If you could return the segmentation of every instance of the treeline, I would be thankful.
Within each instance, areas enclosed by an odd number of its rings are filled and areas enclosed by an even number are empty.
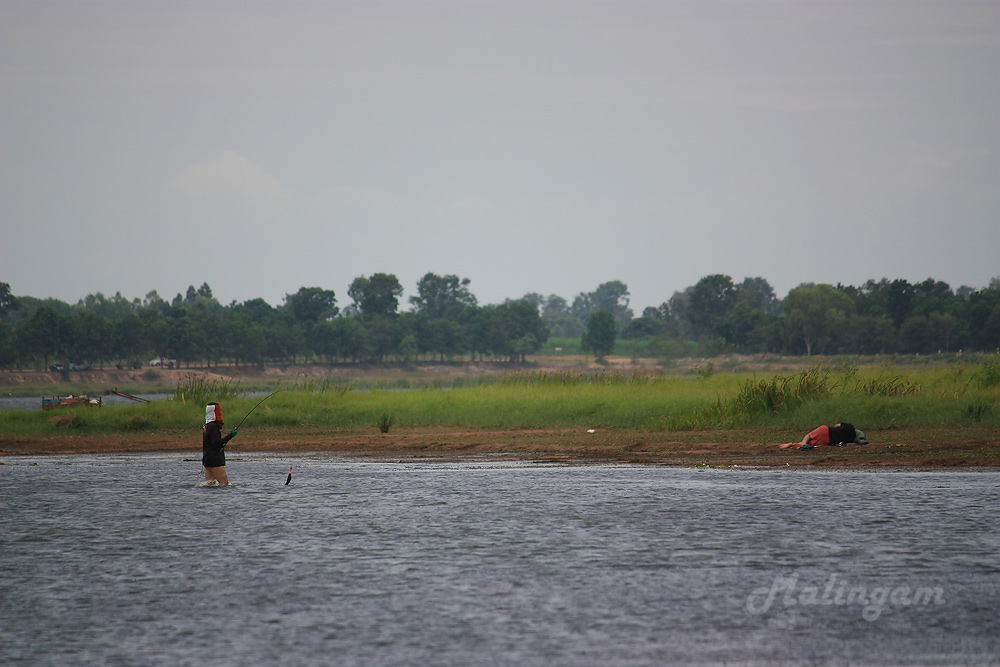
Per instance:
[[[256,364],[271,362],[362,362],[411,361],[421,358],[449,359],[461,355],[484,359],[521,360],[544,345],[548,335],[537,307],[526,300],[511,300],[499,305],[480,306],[468,287],[470,280],[428,273],[419,281],[410,312],[398,311],[403,288],[392,273],[357,277],[347,290],[352,303],[341,310],[334,290],[306,286],[286,296],[282,305],[274,308],[261,298],[221,305],[208,285],[191,287],[168,303],[153,290],[143,299],[127,299],[119,293],[109,298],[100,293],[90,295],[72,306],[60,300],[13,296],[8,284],[0,283],[0,367],[48,368],[55,361],[104,367],[107,363],[137,368],[155,357],[183,365],[228,362]]]
[[[380,273],[356,278],[346,291],[352,302],[340,308],[335,291],[304,286],[275,308],[261,298],[221,305],[206,283],[166,302],[153,290],[142,299],[92,294],[73,305],[57,300],[13,295],[8,283],[0,283],[0,368],[48,368],[51,362],[140,367],[152,358],[175,360],[180,365],[232,362],[250,364],[312,362],[331,363],[466,359],[518,361],[540,349],[550,337],[584,339],[585,347],[599,356],[615,338],[645,341],[663,357],[680,348],[706,355],[727,352],[802,354],[855,354],[996,351],[1000,344],[1000,278],[981,290],[965,287],[954,290],[941,281],[872,280],[859,287],[803,284],[780,300],[764,278],[747,278],[738,284],[726,275],[711,275],[636,317],[629,305],[629,288],[620,281],[607,282],[569,302],[560,296],[533,293],[495,305],[480,305],[469,288],[470,279],[429,273],[419,280],[408,311],[399,311],[403,289],[395,275]]]
[[[860,287],[822,284],[804,284],[792,289],[781,301],[776,298],[770,285],[763,278],[748,278],[737,284],[728,276],[711,274],[656,308],[650,308],[622,328],[622,337],[698,341],[704,354],[728,351],[801,355],[824,354],[927,354],[965,350],[991,352],[1000,348],[1000,278],[994,278],[989,286],[978,290],[966,286],[953,291],[947,283],[930,279],[913,285],[905,280],[870,280]]]

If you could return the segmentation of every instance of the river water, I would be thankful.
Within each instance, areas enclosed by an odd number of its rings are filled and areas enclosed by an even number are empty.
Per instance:
[[[690,469],[607,465],[559,466],[497,461],[395,462],[321,456],[243,455],[229,459],[230,488],[201,488],[201,464],[176,455],[8,457],[0,471],[0,663],[18,665],[584,665],[743,664],[1000,665],[1000,472],[820,472]],[[295,468],[292,484],[284,485],[289,465]]]

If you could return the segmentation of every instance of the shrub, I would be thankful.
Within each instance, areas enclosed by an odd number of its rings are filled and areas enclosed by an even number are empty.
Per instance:
[[[991,402],[983,400],[976,400],[966,405],[964,409],[964,414],[969,420],[977,422],[982,420],[991,414],[995,405]]]
[[[985,389],[1000,385],[1000,355],[991,355],[984,358],[975,374],[975,378],[980,388]]]
[[[381,433],[388,433],[394,421],[393,416],[387,412],[382,412],[377,419],[376,424]]]

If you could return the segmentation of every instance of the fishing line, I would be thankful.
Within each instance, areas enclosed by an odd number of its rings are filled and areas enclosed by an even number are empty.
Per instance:
[[[244,417],[237,425],[233,430],[238,430],[239,428],[254,411],[265,401],[277,393],[284,390],[282,389],[278,389],[260,400]],[[225,447],[225,444],[222,446]]]
[[[265,401],[277,393],[284,390],[280,389],[266,396],[257,403],[237,425],[235,428],[237,430],[254,411]]]

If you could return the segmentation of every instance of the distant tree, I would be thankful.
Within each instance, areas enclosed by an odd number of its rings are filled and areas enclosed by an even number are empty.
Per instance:
[[[101,367],[110,354],[114,328],[112,323],[102,315],[84,310],[75,315],[72,321],[72,329],[71,352],[76,360],[80,361],[95,362]]]
[[[235,359],[237,365],[243,362],[259,365],[263,363],[264,355],[266,348],[266,338],[265,327],[252,321],[248,311],[244,308],[237,306],[232,309],[227,324],[227,337],[228,351]]]
[[[506,321],[508,342],[507,355],[512,361],[524,361],[527,354],[532,354],[538,351],[548,338],[548,330],[543,321],[537,306],[533,301],[522,299],[520,300],[509,300],[502,305],[500,315]]]
[[[633,317],[633,312],[629,307],[630,297],[628,288],[626,284],[618,280],[603,283],[589,296],[592,307],[596,310],[605,309],[612,313],[619,324],[624,324]]]
[[[777,300],[773,288],[766,279],[759,277],[745,277],[743,282],[735,285],[735,289],[741,300],[754,309],[759,309],[768,315],[777,315],[781,309],[781,302]]]
[[[560,315],[569,312],[569,305],[566,299],[555,294],[551,294],[545,298],[542,308],[542,312],[543,318],[553,315]]]
[[[669,300],[660,306],[660,310],[664,313],[664,318],[667,322],[669,334],[679,339],[694,339],[694,326],[691,321],[690,314],[690,305],[691,297],[694,287],[690,286],[683,291],[675,291]]]
[[[688,307],[688,315],[694,329],[693,333],[696,339],[706,335],[720,335],[717,329],[719,325],[730,313],[736,302],[737,292],[732,280],[728,275],[716,274],[701,278],[691,291]]]
[[[569,304],[565,298],[552,294],[545,298],[542,308],[542,319],[552,337],[561,338],[577,338],[581,336],[584,330],[583,322],[571,312]]]
[[[519,300],[532,304],[540,313],[545,302],[545,298],[541,293],[532,292],[525,295]]]
[[[263,299],[259,298],[255,298],[239,304],[233,308],[234,311],[245,314],[249,322],[264,326],[272,324],[276,318],[277,312],[272,306]]]
[[[777,340],[770,333],[777,320],[777,314],[780,310],[780,305],[776,301],[773,290],[764,278],[746,278],[743,282],[734,286],[734,292],[730,297],[731,302],[725,315],[715,321],[712,328],[714,335],[719,336],[736,349],[747,352],[765,352],[777,348]]]
[[[154,310],[162,316],[166,316],[171,306],[163,299],[159,296],[156,290],[149,291],[141,304],[142,308],[150,309]]]
[[[197,359],[199,350],[203,351],[203,356],[208,359],[210,364],[213,354],[220,346],[210,344],[207,336],[200,335],[205,322],[205,315],[200,316],[198,325],[188,311],[183,308],[172,308],[170,316],[166,321],[167,338],[164,342],[167,357],[175,360],[179,363],[189,363]],[[227,328],[224,342],[228,348],[231,342],[231,330]]]
[[[641,316],[633,319],[621,330],[620,337],[624,340],[634,340],[662,335],[666,333],[667,329],[667,323],[662,310],[654,307],[646,307]]]
[[[11,324],[0,319],[0,368],[8,368],[12,366],[16,359],[15,331]]]
[[[629,291],[626,284],[618,280],[601,283],[594,292],[581,293],[575,298],[570,311],[580,319],[583,324],[587,323],[592,314],[602,309],[609,310],[620,326],[624,326],[633,316],[633,312],[629,307]]]
[[[933,345],[939,350],[950,352],[953,339],[959,323],[957,317],[948,312],[933,312],[928,316],[932,334]]]
[[[587,327],[581,341],[582,350],[593,352],[597,360],[602,360],[613,352],[616,338],[616,327],[614,315],[606,309],[600,309],[592,314],[587,323]]]
[[[466,278],[461,279],[454,275],[439,276],[433,273],[427,273],[417,283],[417,295],[409,297],[409,301],[416,311],[426,313],[431,319],[448,318],[457,318],[461,312],[466,309],[477,305],[477,300],[469,289],[470,280]]]
[[[915,291],[912,285],[908,281],[901,279],[890,282],[886,289],[886,304],[889,315],[897,327],[900,327],[910,314],[915,295]]]
[[[935,351],[933,332],[929,318],[923,315],[911,315],[905,320],[900,328],[900,335],[901,351],[906,353],[927,354]]]
[[[50,359],[55,356],[61,356],[67,354],[68,324],[68,318],[64,317],[48,306],[40,306],[32,316],[18,331],[18,346],[23,352],[24,358],[42,359],[42,368],[48,368]]]
[[[804,344],[807,355],[811,355],[816,347],[822,352],[828,348],[838,335],[845,336],[849,333],[847,325],[847,316],[854,314],[854,305],[849,296],[830,285],[821,284],[809,287],[803,286],[792,289],[784,300],[785,323],[789,337]]]
[[[377,273],[368,278],[362,275],[353,280],[348,290],[348,295],[353,299],[358,310],[363,316],[393,317],[397,315],[398,301],[404,290],[394,274]]]
[[[884,354],[895,349],[896,330],[890,318],[886,314],[876,315],[861,315],[855,314],[850,321],[850,329],[847,333],[848,339],[848,348],[854,353],[867,355]]]
[[[18,300],[11,292],[9,283],[0,282],[0,320],[5,319],[7,313],[17,309],[20,305]]]
[[[138,313],[130,313],[114,324],[111,355],[130,365],[139,361],[139,356],[147,345],[145,327],[143,320]]]
[[[968,313],[971,346],[976,350],[992,352],[1000,349],[1000,290],[989,287],[977,291],[969,296]]]
[[[319,287],[302,287],[294,294],[286,294],[285,301],[285,307],[295,322],[304,323],[315,323],[335,317],[338,312],[334,290],[325,290]]]

